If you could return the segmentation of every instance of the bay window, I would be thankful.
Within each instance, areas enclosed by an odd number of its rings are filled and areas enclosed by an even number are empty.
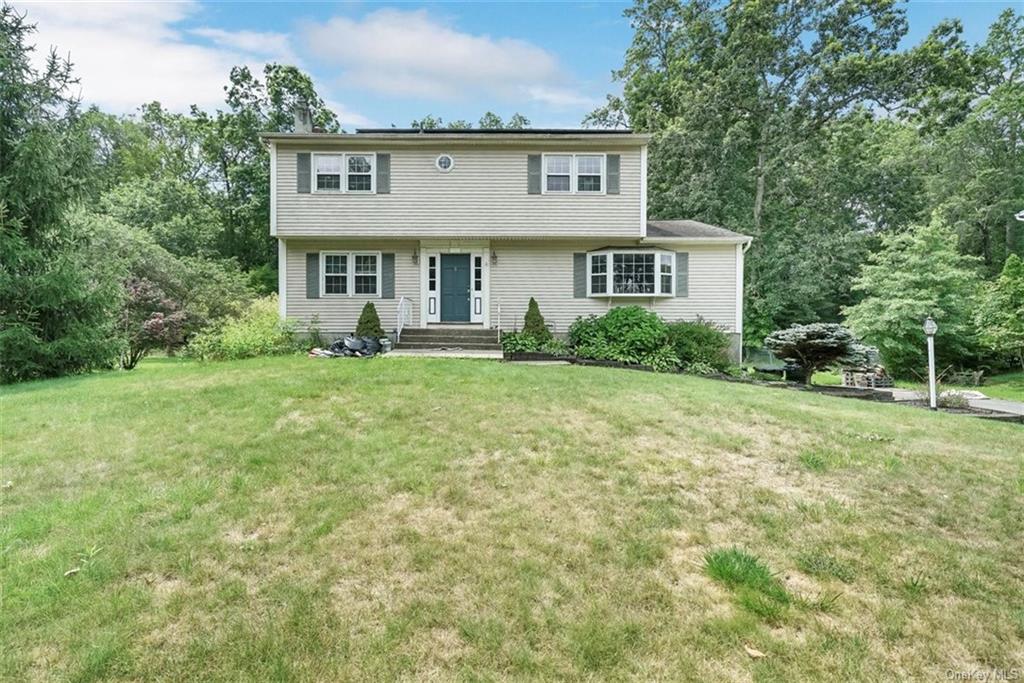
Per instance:
[[[624,249],[620,250],[604,250],[588,254],[588,296],[637,297],[674,296],[675,266],[675,254],[659,250],[647,249]]]

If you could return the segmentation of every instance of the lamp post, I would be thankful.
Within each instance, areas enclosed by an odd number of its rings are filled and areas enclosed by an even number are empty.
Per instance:
[[[938,327],[932,317],[928,316],[924,322],[923,328],[927,338],[928,364],[929,390],[929,401],[931,410],[937,410],[936,381],[935,372],[934,334],[936,334]]]

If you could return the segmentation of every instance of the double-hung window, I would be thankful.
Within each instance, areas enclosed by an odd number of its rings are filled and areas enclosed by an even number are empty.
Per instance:
[[[373,192],[373,185],[374,155],[364,154],[350,154],[346,156],[347,178],[347,190],[350,192]]]
[[[323,263],[323,293],[329,295],[348,295],[348,254],[340,253],[322,253]]]
[[[597,155],[577,155],[575,159],[576,177],[576,191],[582,193],[601,193],[603,188],[603,177],[604,157]]]
[[[378,268],[378,255],[374,254],[354,254],[355,265],[354,270],[354,288],[355,294],[369,294],[374,295],[378,294],[379,275]]]
[[[315,155],[315,186],[318,191],[341,191],[342,164],[342,155]]]
[[[548,194],[604,194],[606,177],[605,154],[548,154],[543,156],[544,184],[544,192]]]
[[[571,182],[573,157],[570,155],[547,155],[545,158],[545,185],[547,193],[567,193],[571,192]]]
[[[375,193],[375,170],[376,154],[314,154],[314,186],[317,192]]]
[[[381,254],[374,253],[321,252],[321,291],[324,296],[347,296],[356,295],[381,296]]]
[[[674,253],[648,249],[624,249],[622,250],[604,250],[588,254],[588,292],[590,296],[640,297],[667,296],[674,296],[675,258]]]

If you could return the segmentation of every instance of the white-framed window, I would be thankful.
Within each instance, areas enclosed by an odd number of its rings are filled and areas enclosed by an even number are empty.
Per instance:
[[[576,182],[576,191],[580,193],[602,193],[604,189],[604,157],[600,155],[576,155],[575,160]]]
[[[354,280],[354,294],[379,295],[380,281],[379,254],[357,254],[353,254],[354,262],[353,276]]]
[[[544,155],[544,169],[545,193],[571,193],[572,162],[573,157],[569,155]]]
[[[342,169],[343,159],[342,155],[337,155],[317,154],[314,158],[314,169],[315,181],[314,185],[317,191],[341,191]]]
[[[348,192],[359,192],[372,193],[374,189],[374,176],[375,154],[346,154],[346,187]]]
[[[543,159],[543,185],[542,189],[544,194],[604,194],[606,189],[606,154],[544,154]]]
[[[366,296],[379,297],[381,293],[381,254],[377,252],[320,252],[320,290],[323,296]]]
[[[376,153],[314,153],[312,169],[313,177],[313,188],[317,192],[376,193],[375,173]]]
[[[348,278],[348,254],[335,252],[321,252],[321,292],[325,295],[349,295]]]
[[[673,296],[675,292],[675,253],[661,250],[649,249],[623,249],[621,250],[605,250],[589,253],[587,261],[588,267],[587,279],[589,296],[639,297]]]

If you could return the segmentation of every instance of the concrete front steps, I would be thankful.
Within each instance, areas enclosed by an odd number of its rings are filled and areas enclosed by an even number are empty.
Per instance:
[[[466,350],[497,351],[501,350],[499,334],[497,330],[473,326],[457,327],[444,327],[410,328],[403,329],[400,342],[394,348],[399,349],[457,349]]]

